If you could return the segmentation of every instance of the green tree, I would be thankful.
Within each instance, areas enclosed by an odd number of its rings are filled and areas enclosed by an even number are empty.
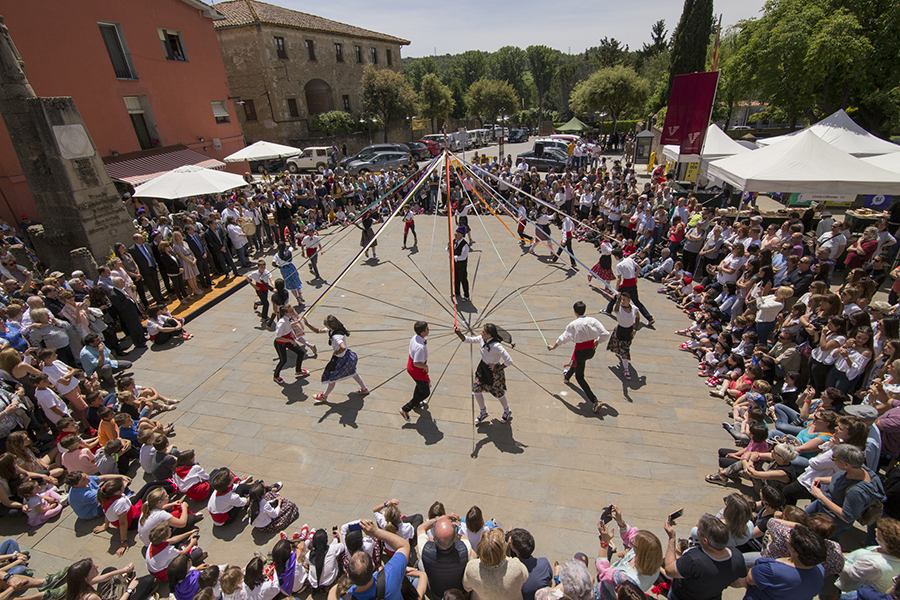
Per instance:
[[[538,127],[542,126],[544,95],[550,85],[555,75],[559,61],[559,53],[555,50],[543,45],[532,45],[527,48],[526,52],[530,69],[534,83],[537,89],[538,99]]]
[[[614,38],[610,38],[604,37],[600,42],[600,44],[594,57],[601,68],[610,67],[623,63],[628,54],[628,45],[623,46],[620,41]]]
[[[660,54],[668,48],[668,44],[666,38],[668,34],[665,24],[665,20],[661,19],[654,23],[651,29],[651,44],[644,44],[642,49],[646,56],[650,56]]]
[[[512,85],[519,97],[524,98],[527,93],[527,88],[524,75],[527,68],[527,56],[524,50],[516,46],[504,46],[491,55],[490,61],[492,77],[497,80],[506,81]]]
[[[431,120],[432,134],[435,130],[435,119],[440,118],[446,118],[453,109],[455,103],[451,89],[440,81],[440,80],[434,73],[429,73],[423,77],[421,84],[421,90],[419,96],[419,101],[421,116]]]
[[[740,22],[741,35],[747,40],[735,54],[736,71],[746,78],[746,87],[755,91],[761,99],[782,110],[794,124],[799,119],[817,120],[841,108],[858,108],[855,117],[870,130],[886,132],[900,110],[896,100],[892,101],[891,90],[900,79],[900,62],[896,58],[900,50],[900,4],[883,0],[864,2],[860,0],[781,0],[767,3],[762,18]]]
[[[517,107],[518,99],[515,89],[508,83],[504,81],[481,79],[473,84],[469,89],[466,95],[466,106],[470,115],[478,117],[483,124],[487,118],[493,123],[498,116],[514,113]]]
[[[728,131],[734,111],[740,101],[745,100],[750,94],[750,90],[747,85],[748,81],[742,70],[742,65],[734,59],[737,51],[745,40],[745,36],[741,36],[739,31],[733,28],[727,31],[721,36],[719,51],[719,68],[720,72],[715,104],[713,108],[713,121],[724,121],[725,125],[724,131]]]
[[[369,63],[364,69],[361,81],[360,96],[364,114],[379,117],[384,124],[384,142],[388,142],[388,129],[392,121],[409,118],[415,113],[416,94],[409,82],[401,75],[393,70],[385,69],[379,70]]]
[[[470,50],[456,56],[451,65],[451,76],[459,81],[463,89],[467,89],[475,82],[484,77],[487,73],[487,59],[485,53],[477,50]]]
[[[311,128],[329,135],[337,135],[349,133],[354,130],[356,123],[349,113],[341,110],[334,110],[312,116]]]
[[[673,36],[670,69],[665,98],[667,102],[675,75],[686,74],[706,70],[707,51],[713,26],[713,0],[685,0],[682,14]]]
[[[416,58],[408,64],[403,66],[402,73],[410,83],[416,92],[421,91],[421,86],[423,78],[430,73],[438,74],[438,68],[435,61],[432,57]]]
[[[650,92],[649,83],[631,68],[622,65],[598,70],[586,80],[575,86],[570,99],[570,107],[578,113],[588,114],[598,110],[605,110],[613,120],[613,132],[615,132],[618,119],[628,111],[637,111],[641,109]]]

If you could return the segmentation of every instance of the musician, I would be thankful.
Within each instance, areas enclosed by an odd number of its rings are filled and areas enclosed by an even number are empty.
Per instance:
[[[249,273],[246,276],[253,286],[259,299],[259,303],[262,307],[262,320],[264,324],[269,324],[269,304],[268,295],[270,291],[274,291],[272,276],[271,272],[266,269],[266,261],[261,259],[257,263],[257,270]]]
[[[242,267],[247,267],[251,264],[247,261],[246,254],[246,247],[248,243],[248,237],[241,227],[237,225],[236,220],[230,216],[226,218],[226,232],[233,246],[237,252],[238,258]]]

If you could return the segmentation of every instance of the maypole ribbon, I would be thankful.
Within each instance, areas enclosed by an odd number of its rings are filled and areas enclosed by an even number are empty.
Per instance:
[[[375,205],[392,194],[399,188],[406,184],[413,178],[432,166],[436,161],[438,157],[434,157],[426,166],[420,168],[415,172],[407,177],[388,191],[377,198],[370,204],[362,208],[352,220],[350,220],[337,230],[322,235],[320,238],[325,238],[330,236],[339,234],[355,223],[360,221]],[[326,247],[333,243],[342,241],[346,235],[336,240],[332,239],[322,244],[319,251],[319,255],[323,254]],[[308,256],[297,268],[301,268],[309,262],[310,258]],[[297,257],[293,257],[292,261],[296,258]]]
[[[303,314],[301,318],[306,318],[336,286],[378,238],[400,211],[407,202],[415,193],[438,163],[436,161],[422,176],[415,186],[410,190],[404,198],[391,213],[388,218],[382,225],[372,238],[365,246],[361,248],[357,254],[336,278],[323,292],[319,297]]]
[[[446,204],[448,220],[449,251],[450,269],[450,295],[453,300],[454,314],[454,329],[458,328],[458,320],[457,299],[455,293],[455,246],[453,238],[453,210],[450,183],[450,153],[445,148],[444,152],[446,176],[447,201]]]
[[[559,247],[574,260],[580,265],[586,269],[588,273],[592,273],[592,269],[571,253],[561,244],[551,237],[549,234],[548,228],[540,228],[545,231],[549,240],[554,244]],[[612,288],[608,283],[601,279],[596,277],[591,277],[597,279],[602,282],[607,289],[613,294],[617,294],[617,291]],[[510,206],[511,204],[500,195],[497,192],[497,198],[500,202]],[[526,221],[538,228],[536,223],[526,216]],[[462,163],[473,175],[477,176],[469,167],[468,163]]]
[[[506,272],[509,279],[512,283],[518,296],[522,302],[543,340],[545,345],[549,345],[530,309],[525,301],[523,296],[517,285],[511,275],[511,270],[506,265],[501,254],[497,248],[489,232],[485,226],[480,213],[476,208],[475,213],[486,233],[492,246],[500,261],[503,268]],[[466,193],[471,200],[467,190]],[[466,187],[471,187],[467,185]]]

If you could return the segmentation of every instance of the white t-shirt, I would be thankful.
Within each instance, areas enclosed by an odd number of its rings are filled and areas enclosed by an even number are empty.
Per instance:
[[[309,568],[308,579],[312,587],[326,587],[331,585],[336,579],[339,573],[338,562],[338,558],[345,549],[344,545],[334,538],[328,547],[323,565],[323,572],[320,577],[316,570],[315,560],[308,556]],[[295,592],[297,583],[297,574],[295,571]],[[300,570],[299,563],[296,569]]]
[[[50,381],[54,386],[59,395],[65,395],[78,386],[78,378],[72,377],[68,385],[62,385],[58,383],[61,378],[68,374],[69,370],[68,366],[60,360],[56,360],[51,365],[47,365],[43,367],[42,371],[48,375]]]
[[[34,395],[37,401],[42,409],[48,420],[55,424],[63,417],[50,409],[55,407],[63,412],[66,416],[70,416],[65,403],[56,393],[49,389],[43,390],[35,390]]]
[[[114,501],[105,512],[105,516],[107,521],[117,526],[118,520],[120,515],[131,510],[132,506],[130,501],[127,497],[123,496]]]
[[[165,571],[169,564],[178,556],[179,552],[176,548],[170,545],[165,548],[151,557],[148,550],[146,557],[146,564],[147,568],[150,573],[158,573],[162,571]]]
[[[137,536],[145,545],[150,545],[149,536],[150,531],[156,526],[165,522],[172,518],[172,514],[160,509],[154,509],[143,523],[139,522]]]
[[[615,268],[615,272],[617,276],[621,276],[623,280],[628,279],[636,279],[636,264],[630,257],[626,257],[619,261]]]
[[[262,528],[267,526],[273,520],[279,516],[280,512],[280,508],[276,508],[268,501],[262,498],[259,502],[259,513],[255,520],[250,524],[255,528]]]
[[[465,538],[468,542],[471,548],[476,549],[483,533],[488,531],[491,529],[486,524],[480,529],[476,531],[469,531],[465,523],[461,523],[459,527],[461,534],[464,534]]]
[[[139,463],[141,467],[145,472],[149,473],[153,471],[153,460],[157,451],[153,447],[151,444],[143,444],[140,449],[139,454]]]
[[[335,334],[331,336],[330,343],[333,351],[338,354],[335,355],[340,358],[345,354],[346,350],[340,350],[340,344],[344,343],[346,348],[345,336],[339,334]]]
[[[280,591],[277,581],[266,579],[261,585],[251,589],[244,585],[247,600],[270,600],[276,597]]]

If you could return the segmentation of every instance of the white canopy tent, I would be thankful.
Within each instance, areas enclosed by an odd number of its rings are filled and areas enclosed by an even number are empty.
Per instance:
[[[869,157],[863,158],[862,160],[870,164],[896,173],[900,173],[900,151],[892,153]]]
[[[266,160],[278,158],[296,156],[302,153],[301,149],[265,141],[259,141],[244,148],[239,151],[224,158],[224,162],[237,162]]]
[[[716,160],[709,164],[709,175],[722,180],[746,192],[773,192],[851,194],[900,194],[900,174],[883,169],[855,157],[833,146],[808,129],[778,143],[749,153]]]
[[[173,199],[208,194],[221,193],[247,185],[242,176],[226,172],[208,169],[192,165],[188,165],[174,169],[139,186],[135,190],[134,197],[145,197],[165,199]]]
[[[900,152],[900,145],[884,140],[868,132],[855,121],[842,109],[805,129],[781,136],[770,138],[759,138],[756,143],[761,146],[770,146],[791,139],[804,132],[811,131],[829,144],[849,154],[859,157],[874,156],[883,154]]]
[[[745,153],[751,151],[727,135],[719,126],[713,123],[709,125],[704,139],[704,143],[701,155],[692,154],[688,155],[681,155],[679,145],[667,145],[663,147],[663,153],[667,160],[671,160],[675,162],[698,162],[702,160],[712,160],[728,156]]]

